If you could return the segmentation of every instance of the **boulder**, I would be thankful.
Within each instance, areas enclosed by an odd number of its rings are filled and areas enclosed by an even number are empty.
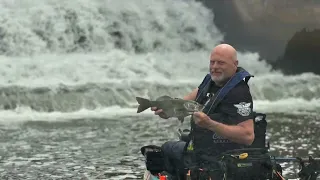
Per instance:
[[[240,51],[246,51],[259,52],[262,59],[266,60],[276,68],[281,68],[286,74],[295,74],[303,72],[314,72],[320,75],[320,69],[316,69],[314,63],[320,62],[314,59],[319,56],[320,51],[310,50],[318,48],[320,43],[320,0],[198,0],[214,11],[214,22],[219,29],[225,34],[225,42],[232,44]],[[296,58],[305,57],[304,65]],[[310,53],[316,53],[311,56]]]

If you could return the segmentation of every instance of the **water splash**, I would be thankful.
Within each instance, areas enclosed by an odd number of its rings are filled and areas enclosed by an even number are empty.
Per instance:
[[[115,49],[121,49],[131,52],[170,51],[189,51],[203,49],[211,49],[216,42],[222,40],[222,36],[212,22],[213,17],[213,13],[199,2],[189,1],[169,1],[143,0],[138,2],[121,0],[117,1],[89,0],[61,1],[43,1],[39,0],[21,2],[16,0],[14,1],[2,1],[0,4],[1,11],[0,16],[0,39],[0,50],[2,54],[11,55],[25,55],[45,53],[92,52],[109,51]]]
[[[213,14],[200,3],[192,1],[177,1],[173,3],[168,0],[161,1],[149,0],[127,2],[123,7],[123,0],[117,1],[88,0],[66,1],[22,1],[11,1],[5,0],[0,3],[2,9],[0,19],[0,49],[5,56],[0,56],[0,109],[16,113],[25,112],[25,119],[29,119],[27,113],[76,113],[84,109],[90,111],[117,106],[123,108],[136,108],[135,96],[154,98],[164,94],[176,97],[180,97],[197,87],[208,70],[208,61],[210,50],[213,46],[223,39],[223,34],[218,31],[212,22]],[[256,76],[250,82],[251,91],[255,101],[255,107],[261,111],[280,112],[289,111],[286,107],[294,106],[298,112],[303,111],[318,111],[319,107],[320,77],[313,74],[305,74],[294,76],[284,76],[280,71],[273,71],[265,61],[260,61],[257,53],[246,52],[238,54],[240,65]],[[18,57],[9,55],[20,55]]]

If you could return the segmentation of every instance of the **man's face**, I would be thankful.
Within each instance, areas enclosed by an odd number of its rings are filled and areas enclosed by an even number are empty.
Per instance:
[[[229,54],[225,54],[217,52],[213,52],[210,57],[210,72],[212,80],[218,85],[222,85],[223,84],[233,76],[236,71],[237,67],[238,61],[233,59],[233,57],[228,55]]]

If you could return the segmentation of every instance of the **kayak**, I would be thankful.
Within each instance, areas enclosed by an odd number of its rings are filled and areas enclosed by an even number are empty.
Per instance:
[[[253,177],[254,180],[261,176],[266,178],[271,177],[273,173],[271,168],[265,168],[263,163],[271,164],[271,160],[266,153],[264,149],[252,148],[241,149],[229,151],[223,154],[219,160],[208,157],[206,159],[206,165],[197,166],[196,167],[194,163],[190,168],[186,168],[186,172],[179,175],[180,179],[174,174],[169,173],[164,170],[165,165],[163,160],[163,156],[160,147],[152,145],[141,147],[141,151],[144,155],[146,159],[146,169],[143,176],[144,180],[178,180],[190,179],[195,176],[200,179],[206,180],[207,179],[213,179],[216,177],[211,174],[216,174],[217,170],[223,175],[223,174],[227,177],[232,179],[238,176],[243,177],[240,179],[249,179],[246,177]],[[276,171],[281,176],[282,171]],[[213,167],[215,164],[214,169],[209,169]],[[227,170],[224,168],[228,167]],[[251,172],[253,173],[246,173]]]
[[[277,163],[292,162],[299,163],[300,167],[298,174],[300,180],[316,180],[320,175],[320,157],[316,158],[309,156],[308,158],[292,157],[277,157],[270,155],[269,150],[270,146],[268,141],[268,145],[266,148],[266,130],[267,126],[266,115],[261,113],[256,113],[254,122],[255,134],[255,141],[249,148],[231,150],[220,155],[223,159],[219,158],[219,163],[223,164],[223,174],[232,179],[243,179],[252,179],[285,180],[282,176],[282,166]],[[180,179],[164,171],[164,162],[161,147],[154,145],[149,145],[141,147],[141,154],[145,157],[146,169],[143,176],[143,180],[173,180]],[[197,167],[193,167],[193,169],[188,171],[188,173],[184,174],[184,179],[179,180],[191,179],[190,175],[201,174],[207,174],[211,171],[210,168]],[[184,140],[184,131],[180,131],[180,140]],[[209,156],[206,160],[217,164],[217,160],[212,160]],[[200,179],[213,179],[205,177]]]
[[[281,157],[277,157],[279,158],[274,158],[275,161],[282,162],[297,162],[301,163],[303,162],[303,165],[301,165],[301,169],[298,172],[298,179],[301,180],[317,180],[320,176],[320,158],[308,159],[310,160],[299,158],[295,158],[291,157],[289,158]],[[143,180],[176,180],[178,179],[170,175],[155,174],[152,174],[150,171],[146,170],[145,171],[143,176]],[[285,180],[285,179],[282,175],[282,169],[279,169],[279,171],[275,171],[273,170],[274,175],[272,179],[267,178],[269,179],[267,180]],[[183,180],[191,180],[191,178],[186,178],[184,179],[180,179]],[[279,164],[280,168],[282,167]],[[305,162],[307,165],[304,164]]]

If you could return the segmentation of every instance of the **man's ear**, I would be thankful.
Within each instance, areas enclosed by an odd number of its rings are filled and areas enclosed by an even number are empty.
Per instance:
[[[234,63],[237,68],[238,65],[238,61],[237,59]]]

